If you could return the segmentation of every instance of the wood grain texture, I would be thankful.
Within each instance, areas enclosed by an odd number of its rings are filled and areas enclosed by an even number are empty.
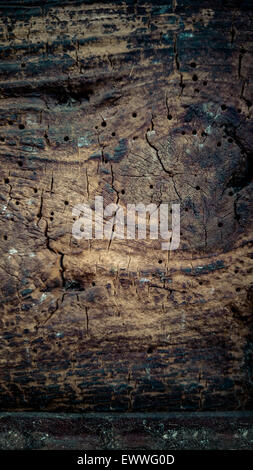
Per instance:
[[[221,410],[248,409],[252,407],[252,141],[253,10],[251,2],[164,1],[97,2],[69,1],[34,2],[22,1],[0,2],[0,159],[1,163],[0,200],[1,247],[0,278],[1,291],[0,400],[2,410],[129,411]],[[124,208],[127,203],[181,202],[181,248],[169,254],[162,251],[158,242],[150,240],[77,241],[72,236],[72,207],[78,203],[93,204],[95,195],[103,195],[105,204],[118,201]]]

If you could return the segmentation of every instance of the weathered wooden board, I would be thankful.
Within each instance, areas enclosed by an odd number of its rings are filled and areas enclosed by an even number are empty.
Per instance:
[[[253,412],[195,412],[161,413],[86,413],[80,414],[76,413],[32,412],[25,412],[8,412],[0,413],[0,450],[11,450],[15,449],[24,450],[83,450],[83,451],[108,449],[113,450],[145,450],[150,449],[175,451],[176,450],[252,450],[253,430]],[[200,463],[194,452],[190,459]],[[31,454],[26,462],[31,465]],[[25,458],[19,455],[14,458]],[[69,458],[65,453],[64,458]]]
[[[252,89],[253,11],[251,1],[143,1],[101,2],[67,1],[31,2],[25,1],[0,2],[0,149],[1,169],[0,192],[1,253],[0,272],[1,285],[0,400],[2,410],[131,411],[214,410],[239,410],[252,408],[252,306],[253,292],[252,269]],[[181,241],[179,249],[170,253],[161,250],[160,243],[150,240],[75,240],[72,235],[72,208],[79,203],[94,204],[95,195],[102,195],[105,202],[157,204],[164,202],[181,204]]]

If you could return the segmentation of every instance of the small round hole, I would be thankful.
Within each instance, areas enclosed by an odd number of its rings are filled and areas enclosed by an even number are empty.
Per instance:
[[[222,110],[226,110],[226,108],[227,108],[225,104],[222,104],[221,107]]]
[[[106,121],[102,121],[101,125],[102,127],[106,127],[107,124]]]
[[[151,183],[150,188],[151,189],[153,189],[153,185]]]
[[[232,138],[228,138],[228,142],[231,143],[233,143],[233,139]]]
[[[113,131],[111,135],[114,137],[116,135],[115,131],[114,133]]]
[[[9,178],[5,178],[4,180],[5,184],[9,184]]]
[[[9,125],[13,125],[13,121],[11,120],[9,120],[8,123]]]
[[[136,118],[137,117],[137,113],[135,112],[133,112],[132,115],[133,118]]]
[[[69,137],[67,136],[65,136],[64,139],[64,141],[67,141],[65,142],[69,141]]]
[[[218,225],[218,227],[221,227],[219,228],[223,227],[223,223],[221,222],[219,222]]]
[[[23,162],[22,161],[18,161],[19,168],[20,167],[24,166],[23,165]]]
[[[217,142],[217,147],[220,147],[221,146],[221,142]]]
[[[185,208],[185,212],[188,212],[188,208]]]
[[[66,200],[64,203],[66,206],[69,205],[69,202]]]
[[[8,238],[7,235],[4,235],[3,238],[5,240],[9,239]]]
[[[52,217],[50,217],[50,221],[53,221],[55,219]]]
[[[200,186],[197,185],[195,189],[198,190],[200,190]]]
[[[149,354],[153,353],[154,349],[151,345],[147,350],[147,354]]]
[[[5,142],[5,138],[2,136],[1,135],[0,140],[1,142]]]
[[[162,264],[163,261],[160,259],[158,261],[159,264]]]
[[[123,189],[122,188],[121,194],[124,195],[125,194],[125,190]]]
[[[16,201],[16,205],[19,205],[20,204],[19,201]]]
[[[194,91],[195,93],[199,93],[199,89],[195,89]]]
[[[35,188],[33,189],[34,193],[37,193],[39,191],[37,190],[39,189]]]
[[[235,195],[234,194],[233,191],[229,191],[228,195],[231,196]]]
[[[184,135],[185,135],[185,131],[182,131],[181,134]]]
[[[92,286],[96,286],[96,284],[93,280],[92,285]]]
[[[22,124],[19,124],[19,129],[22,130],[26,127]]]
[[[236,289],[236,292],[240,292],[241,290],[240,286],[239,288],[238,286]]]
[[[21,67],[24,68],[26,67],[26,64],[25,63],[21,63]]]
[[[206,86],[207,86],[207,81],[203,81],[203,85]]]
[[[192,133],[193,135],[197,135],[197,131],[195,130],[193,130]]]
[[[195,73],[192,78],[193,81],[198,81],[198,77]]]
[[[169,119],[167,120],[172,120],[172,115],[170,114],[168,114],[167,118]]]
[[[196,67],[196,63],[195,62],[191,62],[190,65],[193,69],[194,68]]]
[[[52,210],[51,215],[52,216],[54,216],[54,212]]]

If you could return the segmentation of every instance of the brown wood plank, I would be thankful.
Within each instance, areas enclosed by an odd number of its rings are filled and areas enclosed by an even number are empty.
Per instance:
[[[252,408],[252,129],[252,38],[253,14],[251,2],[189,1],[157,2],[17,2],[0,2],[0,160],[1,164],[0,197],[1,250],[0,273],[1,298],[0,337],[0,402],[2,410],[131,411],[243,410]],[[181,204],[181,248],[169,253],[162,251],[160,242],[149,240],[74,240],[72,207],[81,202],[94,207],[95,195],[102,195],[105,203],[118,202],[125,208],[128,203],[160,204],[164,202]]]

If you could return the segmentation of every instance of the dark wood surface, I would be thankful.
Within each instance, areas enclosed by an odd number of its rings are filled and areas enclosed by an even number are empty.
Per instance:
[[[32,412],[0,413],[0,450],[81,450],[85,453],[90,450],[150,450],[167,450],[171,451],[180,450],[252,450],[253,434],[253,417],[252,412],[218,412],[151,413],[87,413],[83,414]]]
[[[252,408],[252,305],[253,293],[252,270],[252,89],[253,11],[251,1],[178,1],[157,2],[56,2],[0,1],[0,159],[1,165],[0,198],[1,251],[0,268],[1,306],[0,327],[0,405],[2,410],[89,411],[158,411],[243,410]],[[157,204],[164,202],[181,204],[181,248],[168,254],[154,241],[76,241],[72,236],[72,207],[78,203],[93,203],[95,195],[103,195],[105,202]]]

